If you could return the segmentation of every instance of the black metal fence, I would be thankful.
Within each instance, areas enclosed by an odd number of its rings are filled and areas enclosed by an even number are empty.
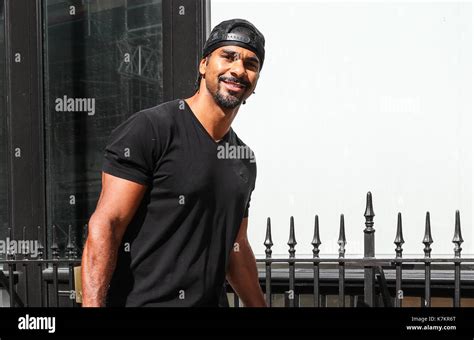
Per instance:
[[[38,235],[34,249],[37,256],[32,258],[32,246],[27,240],[23,230],[23,240],[11,246],[10,242],[18,242],[13,240],[11,228],[9,228],[9,240],[7,249],[6,259],[0,259],[0,277],[0,290],[3,286],[2,298],[0,306],[7,307],[77,307],[80,300],[77,295],[82,293],[75,288],[75,281],[74,266],[80,266],[81,260],[77,255],[77,249],[72,240],[71,225],[68,230],[68,239],[65,251],[64,257],[60,257],[60,251],[57,241],[56,228],[53,224],[52,229],[51,258],[45,258],[45,248],[41,240],[42,231],[38,226]],[[4,298],[4,292],[8,292],[8,300]]]
[[[315,218],[312,258],[296,258],[296,242],[294,219],[290,218],[289,256],[284,258],[272,258],[271,220],[267,218],[267,228],[265,242],[265,258],[257,259],[260,282],[265,293],[268,306],[271,307],[274,296],[282,293],[285,298],[284,306],[294,307],[301,306],[299,296],[308,295],[312,297],[312,306],[319,307],[328,306],[328,296],[337,294],[337,307],[347,307],[346,299],[349,295],[349,305],[373,307],[371,306],[401,307],[405,295],[410,291],[414,296],[422,290],[422,306],[431,307],[433,289],[437,296],[452,297],[454,307],[461,307],[461,297],[474,297],[474,265],[474,258],[461,258],[463,238],[461,234],[460,213],[456,210],[453,242],[455,246],[453,257],[447,258],[431,258],[432,237],[429,211],[426,215],[425,234],[422,241],[424,245],[424,258],[402,258],[403,247],[402,216],[399,212],[395,241],[395,256],[391,258],[375,258],[374,213],[370,191],[367,195],[365,217],[364,242],[364,258],[345,258],[346,239],[345,234],[344,215],[340,216],[339,249],[338,257],[324,259],[319,256],[321,241],[319,233],[319,222],[317,214]],[[8,248],[6,259],[0,259],[0,295],[0,306],[9,307],[44,306],[49,307],[67,306],[74,307],[80,306],[81,294],[80,286],[76,286],[75,267],[80,266],[81,260],[77,255],[77,248],[72,239],[70,226],[64,256],[60,257],[55,226],[52,226],[51,258],[45,258],[45,249],[40,241],[42,233],[38,226],[38,236],[37,257],[32,258],[28,243],[18,243],[16,249]],[[237,295],[233,294],[233,307],[240,306]],[[432,267],[441,264],[444,269],[440,270]],[[232,293],[232,289],[228,285],[228,292]],[[413,275],[406,277],[407,271]],[[421,264],[422,269],[417,268]]]
[[[299,305],[298,300],[299,293],[312,295],[314,307],[329,306],[321,303],[321,299],[327,300],[327,294],[322,294],[321,287],[323,270],[333,274],[324,276],[325,290],[330,293],[335,291],[328,288],[335,279],[334,266],[337,273],[337,289],[338,301],[337,306],[346,307],[346,277],[347,267],[363,269],[362,278],[363,298],[352,305],[371,307],[376,306],[401,307],[406,292],[415,295],[419,294],[420,286],[420,270],[416,268],[417,263],[424,266],[422,307],[432,307],[432,273],[436,274],[435,288],[438,295],[452,297],[454,307],[461,307],[461,283],[463,283],[464,297],[474,297],[474,266],[466,266],[465,270],[461,271],[462,264],[474,263],[474,258],[461,258],[461,245],[464,241],[461,232],[460,213],[456,210],[453,243],[455,244],[453,258],[431,258],[431,246],[433,239],[431,234],[430,213],[426,212],[425,234],[422,242],[425,246],[423,250],[424,258],[402,258],[404,240],[402,230],[402,215],[398,212],[398,221],[394,244],[396,245],[394,258],[375,258],[374,212],[371,195],[368,191],[366,201],[364,239],[364,258],[345,258],[346,237],[345,233],[344,214],[340,215],[339,253],[337,258],[319,258],[319,248],[321,244],[318,215],[315,216],[312,258],[296,258],[296,244],[294,218],[290,217],[289,254],[288,258],[272,258],[271,219],[267,218],[267,229],[264,243],[266,258],[256,260],[265,267],[260,269],[260,280],[265,292],[267,305],[272,306],[272,296],[274,287],[280,288],[277,292],[285,294],[285,307],[295,307]],[[288,290],[282,290],[280,285],[276,285],[272,275],[276,272],[273,267],[278,264],[287,264],[287,268],[277,270],[279,282],[287,280]],[[353,277],[349,286],[353,294],[357,294],[358,273],[351,269]],[[412,271],[410,280],[404,280],[403,271]],[[385,273],[389,273],[395,284],[391,288]],[[433,270],[434,264],[442,264],[443,270]],[[234,295],[234,306],[239,306],[239,299]],[[329,268],[322,270],[323,264],[330,264]],[[299,277],[295,275],[297,266],[300,273]],[[281,274],[286,270],[288,275]]]

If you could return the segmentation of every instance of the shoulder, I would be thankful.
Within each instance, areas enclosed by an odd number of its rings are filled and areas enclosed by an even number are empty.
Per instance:
[[[166,145],[169,138],[172,127],[178,125],[175,121],[176,113],[179,108],[179,100],[172,101],[163,103],[156,106],[139,111],[133,114],[124,121],[113,130],[111,136],[112,141],[135,141],[152,146],[147,142],[151,139],[156,141],[153,144],[159,153],[163,149],[163,145]]]
[[[150,108],[145,109],[137,113],[137,119],[148,125],[146,128],[152,130],[155,136],[159,139],[161,143],[166,144],[169,142],[171,137],[176,129],[180,129],[183,125],[181,121],[183,116],[182,114],[184,111],[182,107],[184,102],[178,99],[177,100],[169,101]]]
[[[180,109],[182,100],[174,100],[172,101],[165,102],[158,105],[141,111],[137,113],[142,115],[146,117],[152,125],[161,124],[165,124],[169,123],[170,124],[174,122],[176,115],[183,109]]]

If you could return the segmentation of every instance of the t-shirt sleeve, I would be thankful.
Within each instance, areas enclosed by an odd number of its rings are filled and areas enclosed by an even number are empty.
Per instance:
[[[247,218],[249,216],[249,212],[251,197],[253,192],[255,188],[255,183],[249,195],[249,196],[244,213],[243,218]]]
[[[251,171],[253,175],[253,183],[246,206],[244,213],[243,218],[248,218],[249,214],[250,203],[252,194],[255,188],[257,173],[257,168],[255,160],[255,157],[252,163],[251,161],[252,166],[251,167]],[[252,155],[254,155],[253,151],[251,151],[252,153]]]
[[[102,171],[111,175],[145,185],[150,184],[153,177],[154,167],[156,156],[158,140],[150,120],[144,112],[137,112],[113,130],[106,146]]]
[[[249,214],[249,210],[251,198],[251,194],[250,193],[249,199],[248,199],[246,207],[243,218],[248,218]]]

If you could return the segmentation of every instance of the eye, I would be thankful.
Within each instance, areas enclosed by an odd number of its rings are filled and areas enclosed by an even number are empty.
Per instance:
[[[234,60],[234,56],[229,54],[223,54],[222,57],[227,60],[232,61]]]
[[[247,62],[246,65],[247,68],[253,71],[256,71],[258,68],[258,66],[256,62],[250,61],[251,62]]]

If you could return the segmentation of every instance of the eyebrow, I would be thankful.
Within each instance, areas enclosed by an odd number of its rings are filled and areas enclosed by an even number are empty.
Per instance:
[[[246,58],[247,61],[252,61],[258,64],[259,66],[259,59],[257,57],[254,56]],[[233,56],[235,55],[239,53],[231,50],[229,50],[223,49],[222,52],[226,54],[233,55]]]

